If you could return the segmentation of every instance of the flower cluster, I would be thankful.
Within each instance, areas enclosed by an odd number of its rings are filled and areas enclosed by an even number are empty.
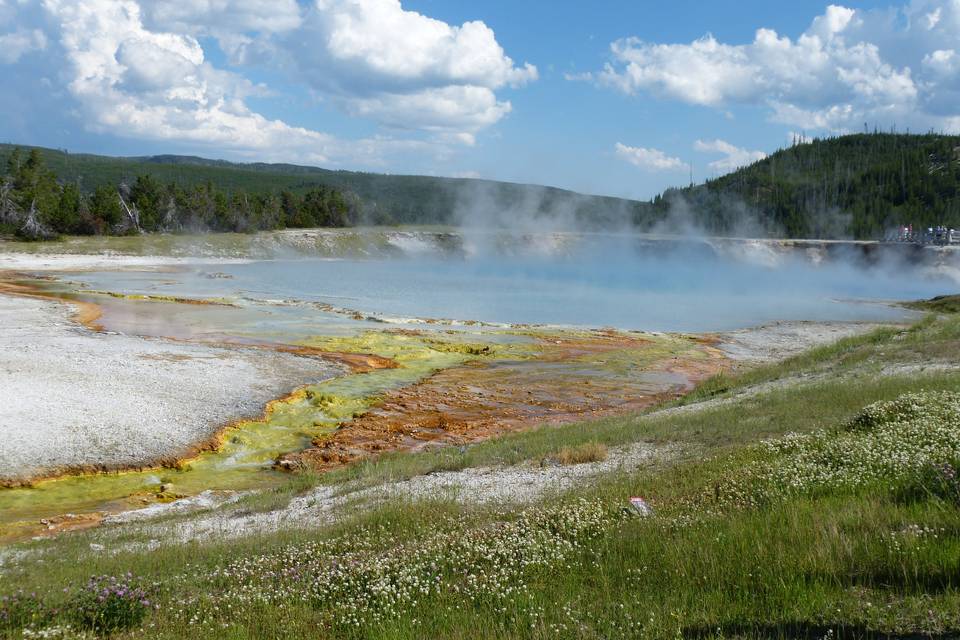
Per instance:
[[[71,607],[77,623],[82,627],[100,632],[111,632],[131,628],[140,624],[152,606],[146,590],[135,583],[132,574],[128,573],[123,576],[92,576],[83,589],[77,595]]]
[[[788,496],[879,485],[895,489],[931,473],[942,481],[942,491],[948,494],[956,481],[956,469],[951,462],[960,459],[960,393],[908,393],[892,401],[879,402],[865,408],[843,428],[803,434],[791,434],[759,445],[754,461],[726,479],[714,490],[718,501],[739,506],[756,506]]]
[[[85,631],[75,629],[69,625],[55,625],[44,627],[37,629],[27,627],[22,630],[22,638],[25,640],[83,640],[96,637]]]
[[[940,537],[947,534],[947,529],[915,524],[910,524],[897,531],[885,535],[883,539],[889,553],[899,556],[910,553],[915,553],[921,550],[927,545],[940,543]]]
[[[295,544],[273,553],[238,559],[207,574],[215,602],[182,602],[192,624],[213,628],[234,619],[238,610],[254,605],[282,606],[294,602],[305,603],[327,613],[331,625],[353,627],[390,620],[417,607],[424,598],[444,593],[455,596],[454,601],[466,605],[483,603],[514,612],[524,610],[527,588],[525,577],[531,568],[561,565],[589,540],[596,537],[624,516],[619,510],[608,509],[599,502],[581,501],[572,504],[533,508],[512,519],[505,519],[480,529],[465,520],[455,520],[443,529],[409,543],[383,544],[385,530],[366,529],[345,539],[331,539]]]

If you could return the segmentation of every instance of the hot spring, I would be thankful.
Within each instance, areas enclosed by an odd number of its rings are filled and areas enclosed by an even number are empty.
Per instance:
[[[244,491],[282,484],[291,465],[308,464],[324,470],[386,451],[469,444],[520,429],[640,411],[683,394],[708,377],[741,366],[745,353],[731,331],[779,322],[866,323],[907,321],[918,315],[897,303],[956,291],[957,251],[871,244],[660,238],[630,235],[557,233],[528,235],[376,230],[305,231],[242,235],[74,239],[65,242],[22,246],[1,255],[0,268],[43,269],[42,277],[11,283],[37,295],[82,302],[100,314],[85,330],[57,315],[47,326],[54,339],[70,345],[48,371],[36,367],[30,354],[10,349],[9,371],[30,371],[36,380],[15,379],[25,388],[45,390],[53,382],[77,409],[67,417],[48,393],[35,398],[35,422],[64,428],[70,443],[49,454],[51,479],[0,491],[0,539],[32,534],[40,520],[70,512],[94,517],[212,490]],[[109,427],[89,417],[117,400],[117,382],[147,358],[161,389],[134,387],[121,399],[145,417],[165,409],[160,399],[204,383],[183,372],[241,358],[261,363],[266,354],[282,359],[290,373],[282,388],[292,392],[272,403],[263,415],[238,414],[230,424],[182,421],[203,447],[166,449],[133,461],[110,462],[137,442],[132,432],[149,421],[119,415]],[[97,474],[76,476],[70,457],[82,448]],[[242,398],[247,392],[223,378],[220,398]],[[0,427],[31,441],[20,424],[5,424],[0,413]],[[327,377],[309,376],[319,360],[326,364]],[[845,335],[830,326],[817,340]],[[186,355],[173,348],[186,343],[200,355]],[[107,363],[99,349],[109,347],[115,359]],[[80,369],[67,363],[86,354]],[[808,344],[789,336],[795,350]]]
[[[254,313],[258,329],[275,322],[286,331],[313,331],[315,322],[344,324],[312,307],[297,313],[296,303],[323,303],[386,324],[440,319],[498,324],[530,324],[573,327],[612,327],[629,330],[692,332],[721,331],[780,321],[888,321],[907,318],[907,312],[891,303],[954,292],[959,259],[952,253],[921,253],[914,255],[897,250],[864,257],[858,244],[823,246],[785,246],[773,241],[701,241],[653,240],[636,236],[557,234],[526,236],[468,235],[451,242],[447,235],[398,233],[363,258],[347,255],[318,257],[310,248],[274,247],[269,258],[215,267],[188,268],[174,274],[136,271],[83,273],[85,289],[133,294],[222,299],[244,307],[261,308],[283,304],[283,311],[274,310],[273,319]],[[127,331],[157,320],[138,316]]]

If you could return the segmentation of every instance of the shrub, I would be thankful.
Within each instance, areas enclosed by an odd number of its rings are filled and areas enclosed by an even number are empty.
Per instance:
[[[130,573],[120,577],[108,576],[95,576],[90,579],[74,600],[72,609],[77,622],[80,626],[100,632],[111,632],[131,628],[139,625],[152,606],[145,589],[135,584]]]
[[[559,463],[565,465],[570,465],[607,460],[608,452],[606,445],[596,442],[588,442],[576,447],[565,447],[558,452],[556,458]]]

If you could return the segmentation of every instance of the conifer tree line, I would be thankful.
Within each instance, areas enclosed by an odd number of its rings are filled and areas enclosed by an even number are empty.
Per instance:
[[[177,164],[179,177],[167,170],[171,165],[97,157],[71,159],[70,167],[60,164],[61,178],[44,167],[41,150],[9,152],[5,174],[0,166],[0,234],[35,239],[68,234],[129,234],[147,232],[257,231],[293,227],[339,227],[360,224],[450,224],[457,207],[479,192],[488,206],[505,210],[534,207],[531,213],[547,225],[558,211],[572,210],[581,229],[620,228],[625,218],[638,231],[662,229],[677,221],[716,235],[764,235],[775,237],[881,239],[900,225],[923,229],[941,225],[960,230],[960,136],[874,132],[796,142],[760,161],[699,185],[669,190],[645,202],[582,195],[546,188],[495,182],[475,182],[434,177],[331,172],[308,167],[261,167]],[[114,171],[104,180],[104,167],[113,161]],[[118,183],[120,175],[140,175]],[[46,151],[56,164],[58,151]],[[118,164],[134,168],[117,171]],[[184,181],[182,171],[192,172]]]
[[[5,174],[0,179],[0,233],[11,234],[24,239],[48,239],[63,235],[125,235],[154,232],[200,232],[204,231],[243,232],[289,228],[332,227],[352,226],[358,222],[361,210],[359,200],[355,195],[324,185],[316,185],[301,195],[285,191],[269,194],[250,194],[240,189],[229,193],[219,189],[211,182],[183,188],[173,183],[164,184],[147,174],[140,175],[129,184],[121,183],[114,187],[102,185],[90,193],[83,193],[76,183],[58,181],[54,173],[45,167],[40,153],[36,148],[25,154],[18,149],[9,156]]]
[[[653,200],[654,211],[666,212],[680,200],[700,227],[715,233],[736,233],[746,217],[755,225],[745,233],[756,233],[759,226],[770,235],[783,237],[881,239],[892,229],[909,224],[920,230],[940,225],[960,229],[960,137],[938,134],[907,134],[875,132],[818,139],[806,142],[799,141],[751,165],[696,186],[668,191]]]

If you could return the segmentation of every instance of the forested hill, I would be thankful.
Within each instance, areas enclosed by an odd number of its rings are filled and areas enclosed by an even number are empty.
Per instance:
[[[521,217],[550,229],[569,223],[585,229],[622,228],[627,223],[642,231],[692,226],[716,235],[747,234],[781,237],[878,239],[901,224],[922,228],[941,225],[960,229],[960,136],[873,133],[843,136],[793,145],[747,167],[697,186],[668,190],[650,202],[586,195],[554,188],[481,180],[339,171],[285,164],[242,164],[181,156],[117,158],[26,147],[16,154],[12,145],[0,145],[0,229],[23,236],[69,233],[128,233],[140,231],[248,231],[273,228],[369,224],[437,224],[470,222],[471,216],[492,216],[507,222]]]
[[[908,224],[923,228],[941,225],[960,229],[960,136],[873,133],[842,136],[793,145],[749,166],[697,186],[667,191],[653,202],[660,216],[680,195],[691,216],[707,230],[721,233],[732,232],[746,220],[757,222],[772,234],[793,237],[878,239],[889,229]]]
[[[115,189],[120,185],[133,186],[140,176],[148,176],[169,192],[187,194],[206,185],[223,193],[228,200],[239,194],[255,199],[278,197],[285,193],[301,198],[318,188],[334,191],[357,203],[359,210],[350,222],[374,224],[440,224],[462,221],[462,215],[470,215],[470,201],[482,201],[501,210],[532,209],[524,212],[549,216],[560,212],[589,227],[603,227],[615,222],[619,225],[642,216],[650,204],[610,197],[585,195],[561,189],[483,180],[341,171],[287,164],[243,164],[185,156],[164,156],[121,158],[84,154],[72,154],[58,150],[37,148],[44,164],[61,184],[76,184],[81,193],[90,194],[103,187]],[[8,159],[17,147],[13,145],[0,145],[0,170],[9,164]],[[35,148],[20,147],[25,155]]]

